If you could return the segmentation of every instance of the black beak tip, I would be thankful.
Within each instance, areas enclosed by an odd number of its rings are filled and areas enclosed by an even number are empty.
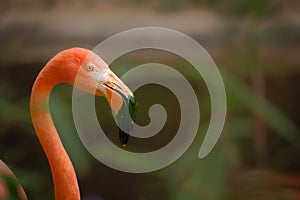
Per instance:
[[[130,135],[125,132],[124,131],[120,129],[119,132],[119,138],[122,145],[122,146],[126,146],[126,145],[128,142]]]

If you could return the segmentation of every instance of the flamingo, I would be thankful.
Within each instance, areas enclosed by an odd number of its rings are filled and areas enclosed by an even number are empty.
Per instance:
[[[21,199],[21,200],[26,200],[26,195],[22,187],[21,187],[17,184],[16,178],[10,169],[8,167],[0,158],[0,200],[7,199],[9,189],[14,189],[15,191],[14,192],[15,194],[14,194],[15,196],[12,199]],[[13,180],[13,188],[10,188],[5,184],[5,179],[10,178]],[[3,178],[4,180],[1,180]]]
[[[80,81],[76,87],[86,92],[99,96],[104,96],[107,100],[115,116],[120,119],[119,115],[121,110],[125,107],[130,111],[130,119],[125,119],[128,127],[132,127],[135,113],[135,102],[133,94],[127,86],[111,71],[106,63],[92,51],[81,48],[71,48],[60,52],[49,61],[39,73],[33,85],[31,95],[30,104],[30,108],[33,125],[37,136],[46,155],[50,166],[54,186],[55,200],[80,200],[80,192],[74,168],[68,155],[65,150],[54,125],[48,107],[50,94],[55,85],[62,83],[66,83],[74,85],[75,79]],[[123,146],[128,142],[129,137],[128,132],[120,129],[119,138]],[[4,184],[0,181],[0,198],[8,197],[8,192]],[[1,162],[0,171],[10,172],[7,174],[12,174],[6,166]],[[22,189],[18,189],[22,200],[27,198]],[[83,69],[79,74],[79,69]],[[121,119],[124,120],[124,115]]]

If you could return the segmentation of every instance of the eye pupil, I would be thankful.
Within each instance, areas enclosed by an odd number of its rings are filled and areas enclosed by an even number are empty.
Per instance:
[[[93,71],[94,67],[92,65],[88,65],[87,68],[88,71]]]

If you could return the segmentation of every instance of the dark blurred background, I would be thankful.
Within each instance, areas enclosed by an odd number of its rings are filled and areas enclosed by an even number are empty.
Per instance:
[[[72,86],[60,85],[55,88],[51,96],[50,109],[61,138],[75,166],[83,199],[126,199],[141,200],[164,199],[176,200],[189,199],[221,200],[226,199],[265,199],[279,200],[300,199],[300,114],[300,1],[296,0],[171,0],[153,1],[141,0],[109,1],[89,0],[85,1],[55,0],[12,0],[0,2],[0,157],[14,172],[25,189],[29,199],[53,199],[53,190],[51,174],[46,158],[34,132],[29,112],[29,100],[31,87],[38,73],[48,60],[61,50],[76,46],[92,49],[100,42],[113,34],[135,27],[156,26],[174,29],[183,32],[198,41],[208,52],[216,63],[223,76],[227,93],[228,107],[226,124],[220,139],[211,153],[206,158],[199,160],[197,155],[209,122],[210,114],[210,101],[208,92],[204,82],[186,61],[166,52],[148,50],[135,52],[122,56],[110,66],[119,76],[136,65],[151,62],[156,62],[170,65],[180,71],[190,82],[194,88],[200,101],[201,121],[197,137],[192,145],[180,159],[162,170],[143,174],[131,174],[120,172],[105,166],[93,158],[82,144],[77,134],[72,117],[71,106]],[[148,110],[151,105],[157,103],[164,105],[169,115],[167,123],[161,133],[149,139],[131,139],[127,150],[136,151],[149,151],[157,149],[171,141],[178,127],[180,110],[178,103],[172,93],[165,88],[157,85],[147,85],[137,90],[136,95],[139,106],[136,123],[143,125],[149,124]],[[97,98],[97,109],[103,128],[112,133],[108,136],[118,145],[118,131],[113,123],[108,104],[103,98]],[[202,86],[198,86],[198,81],[202,81]]]

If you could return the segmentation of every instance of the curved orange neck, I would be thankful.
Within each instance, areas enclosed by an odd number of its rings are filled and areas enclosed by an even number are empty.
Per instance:
[[[65,82],[63,80],[59,80],[59,77],[56,76],[54,71],[51,71],[50,66],[46,65],[40,73],[37,78],[33,86],[32,90],[30,103],[30,107],[32,118],[33,123],[36,133],[49,162],[52,174],[54,184],[55,200],[80,200],[80,195],[79,188],[75,171],[69,157],[66,152],[63,146],[55,127],[50,114],[49,109],[49,98],[53,87],[61,82]]]

